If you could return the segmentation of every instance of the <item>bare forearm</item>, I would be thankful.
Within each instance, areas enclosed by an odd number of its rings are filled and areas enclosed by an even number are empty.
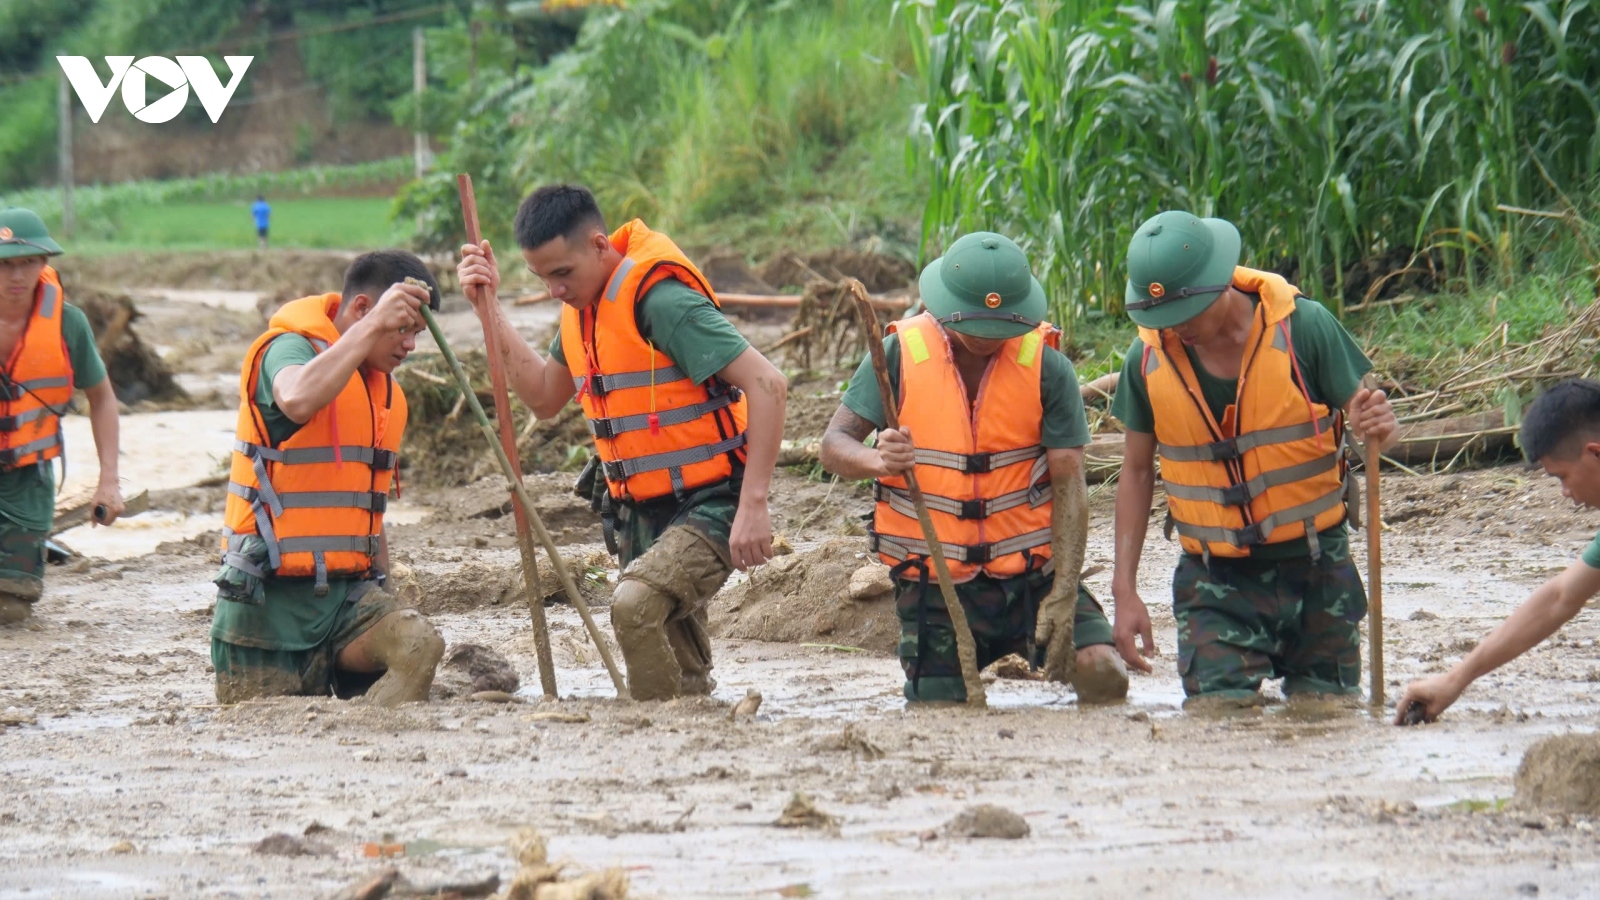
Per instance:
[[[334,401],[364,360],[371,346],[370,329],[358,323],[326,350],[305,364],[283,369],[273,383],[274,399],[280,410],[293,421],[302,424],[308,421],[318,412]]]
[[[740,502],[764,502],[768,499],[773,472],[780,447],[786,408],[787,382],[775,369],[772,373],[758,376],[752,388],[748,390],[747,457]]]
[[[1147,466],[1129,466],[1125,460],[1119,480],[1116,498],[1114,528],[1114,586],[1132,588],[1137,585],[1137,576],[1148,526],[1148,520],[1153,502],[1154,480],[1154,468]]]
[[[1516,609],[1508,619],[1490,633],[1448,674],[1461,690],[1473,681],[1526,652],[1553,634],[1581,610],[1585,597],[1565,597],[1558,577],[1541,585]]]
[[[838,428],[830,427],[823,436],[819,455],[823,468],[830,473],[850,481],[885,477],[880,455],[876,450],[863,444],[864,436],[858,437]]]
[[[561,397],[558,403],[545,389],[549,362],[530,346],[515,328],[499,306],[495,304],[491,318],[506,371],[508,383],[519,399],[541,418],[547,418],[555,414],[571,395]]]
[[[109,377],[86,391],[90,406],[89,416],[100,467],[100,477],[103,482],[117,483],[119,475],[119,457],[120,425],[118,404]]]

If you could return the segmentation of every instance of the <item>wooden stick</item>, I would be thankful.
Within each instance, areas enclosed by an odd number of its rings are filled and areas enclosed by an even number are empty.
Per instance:
[[[620,696],[626,695],[626,685],[617,668],[609,648],[574,582],[551,537],[539,517],[523,484],[477,397],[471,390],[469,377],[450,348],[431,310],[424,305],[421,311],[429,330],[466,396],[468,403],[512,490],[515,499],[528,513],[528,520],[541,544],[545,549],[570,601],[578,611]]]
[[[549,632],[537,570],[536,556],[530,535],[528,511],[513,495],[513,508],[529,609],[534,631],[536,655],[543,695],[550,700],[558,697]],[[499,349],[498,320],[500,314],[498,299],[488,286],[480,286],[479,290],[487,293],[482,306],[490,313],[483,326],[493,399],[503,452],[512,467],[507,477],[520,486],[522,475],[504,368],[504,360]],[[476,247],[482,240],[471,177],[463,173],[457,176],[459,194],[469,242]],[[469,382],[462,382],[462,389],[466,395],[474,395]]]
[[[940,590],[952,622],[968,704],[975,707],[986,707],[986,694],[980,678],[976,660],[976,647],[965,612],[956,593],[950,571],[914,471],[907,471],[904,476],[927,545],[933,562]],[[853,294],[864,327],[878,385],[887,429],[898,429],[898,407],[890,379],[875,312],[863,285],[857,279],[850,279],[849,288]]]
[[[1377,441],[1369,439],[1365,445],[1367,492],[1367,515],[1368,563],[1370,702],[1374,708],[1382,709],[1385,700],[1383,642],[1382,563],[1382,532],[1380,486],[1380,449]]]

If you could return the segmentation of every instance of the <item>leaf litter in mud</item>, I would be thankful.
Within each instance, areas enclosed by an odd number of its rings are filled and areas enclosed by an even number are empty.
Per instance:
[[[819,809],[808,795],[796,792],[792,796],[774,825],[784,828],[811,828],[837,831],[839,822],[838,818]]]

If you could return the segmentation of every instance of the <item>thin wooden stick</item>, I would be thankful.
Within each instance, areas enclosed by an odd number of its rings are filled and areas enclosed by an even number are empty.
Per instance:
[[[528,512],[514,494],[512,503],[529,609],[534,631],[536,655],[543,695],[550,700],[558,697],[550,638],[537,571],[536,556],[530,535]],[[488,286],[480,286],[479,290],[487,293],[482,304],[489,313],[483,324],[486,350],[502,450],[511,467],[507,477],[520,486],[522,474],[510,406],[503,358],[498,345],[498,318],[500,314],[498,299]],[[459,194],[469,242],[475,246],[480,245],[481,235],[471,176],[464,173],[457,176]],[[462,382],[462,389],[477,408],[476,398],[469,382]]]
[[[1370,701],[1373,707],[1381,709],[1385,703],[1382,580],[1382,538],[1380,464],[1381,451],[1378,441],[1369,438],[1365,446],[1367,490],[1368,590],[1370,686]]]
[[[528,520],[540,543],[545,549],[569,599],[580,615],[620,696],[626,695],[626,684],[619,672],[609,649],[582,596],[579,592],[553,540],[540,519],[524,486],[486,414],[470,386],[470,379],[448,344],[431,310],[424,306],[421,311],[429,330],[466,396],[480,429],[488,441],[517,502],[528,512]]]
[[[976,647],[965,612],[956,593],[951,574],[914,471],[907,471],[904,476],[926,544],[929,548],[940,590],[952,622],[968,704],[975,707],[986,707],[987,703],[976,660]],[[898,406],[889,378],[886,358],[881,342],[878,338],[879,328],[874,310],[863,285],[855,278],[848,282],[864,327],[878,385],[887,429],[898,429]]]

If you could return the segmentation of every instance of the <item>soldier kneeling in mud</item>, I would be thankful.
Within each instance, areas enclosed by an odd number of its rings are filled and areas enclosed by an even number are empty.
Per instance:
[[[900,428],[888,430],[871,357],[862,360],[825,434],[820,454],[825,469],[846,479],[876,478],[877,505],[870,541],[896,580],[905,697],[910,701],[963,701],[966,697],[950,617],[937,585],[904,475],[915,471],[975,640],[980,668],[1006,654],[1019,653],[1053,680],[1073,683],[1081,703],[1124,700],[1128,687],[1127,669],[1113,651],[1111,627],[1096,600],[1079,584],[1089,520],[1082,451],[1091,438],[1072,362],[1056,349],[1060,330],[1045,322],[1046,299],[1020,247],[997,233],[964,235],[922,272],[919,285],[926,313],[894,323],[884,343],[891,381],[899,401]],[[876,429],[876,448],[862,443]]]
[[[390,250],[364,254],[346,270],[342,292],[308,297],[283,304],[245,356],[241,373],[241,397],[227,501],[219,591],[211,634],[217,698],[224,703],[275,695],[362,695],[382,706],[427,699],[443,649],[443,639],[417,611],[403,608],[383,587],[389,565],[383,517],[407,418],[406,397],[391,373],[414,348],[424,302],[437,308],[438,288],[422,261],[410,253]]]

